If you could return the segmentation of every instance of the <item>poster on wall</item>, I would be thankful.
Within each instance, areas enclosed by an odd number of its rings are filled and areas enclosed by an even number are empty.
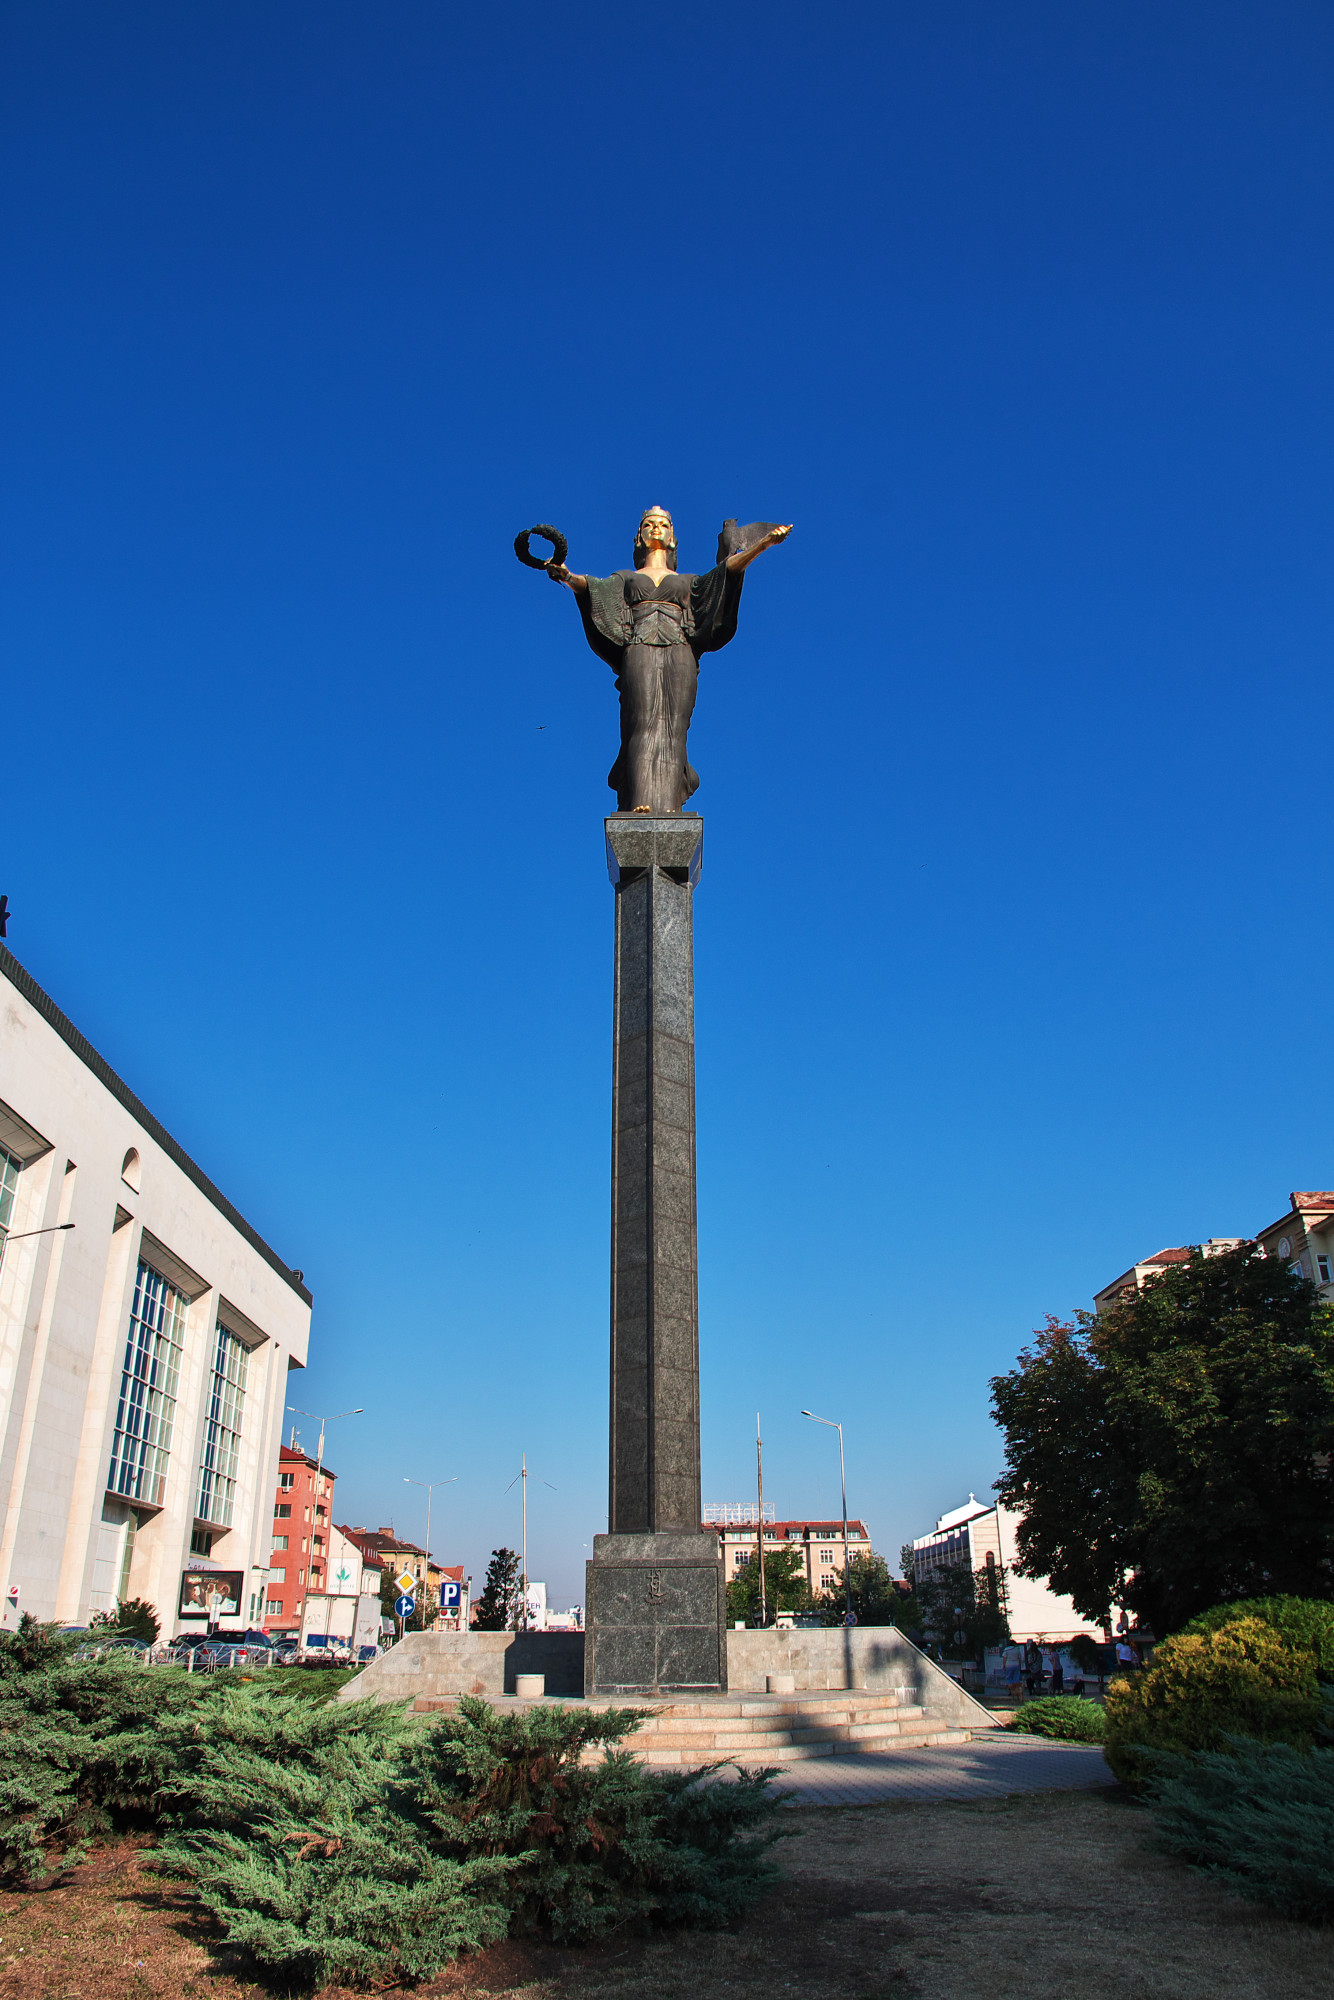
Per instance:
[[[185,1570],[182,1576],[179,1613],[183,1617],[206,1617],[216,1622],[239,1617],[244,1573],[215,1570]]]

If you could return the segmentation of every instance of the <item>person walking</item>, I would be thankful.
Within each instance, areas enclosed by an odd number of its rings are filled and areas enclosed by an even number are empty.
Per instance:
[[[1059,1647],[1053,1646],[1048,1655],[1050,1670],[1050,1687],[1052,1695],[1061,1695],[1064,1691],[1064,1669]]]
[[[1041,1650],[1037,1643],[1030,1639],[1025,1645],[1025,1683],[1030,1699],[1040,1693],[1043,1681],[1043,1663]]]

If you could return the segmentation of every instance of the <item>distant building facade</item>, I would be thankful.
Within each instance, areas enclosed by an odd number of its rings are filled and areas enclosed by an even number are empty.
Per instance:
[[[726,1582],[731,1583],[759,1558],[758,1533],[762,1533],[765,1553],[794,1548],[800,1552],[807,1582],[816,1595],[840,1580],[844,1562],[842,1517],[836,1520],[772,1519],[766,1502],[766,1518],[761,1528],[755,1517],[756,1509],[743,1505],[705,1508],[701,1531],[716,1533]],[[847,1546],[849,1558],[871,1553],[870,1531],[860,1519],[848,1519]],[[751,1522],[726,1517],[751,1513]]]
[[[277,1481],[272,1511],[272,1533],[263,1627],[273,1637],[301,1637],[308,1595],[322,1595],[326,1592],[335,1474],[293,1444],[280,1447]]]
[[[1289,1196],[1289,1210],[1256,1232],[1254,1238],[1212,1238],[1198,1246],[1207,1258],[1235,1249],[1245,1242],[1253,1242],[1262,1254],[1283,1260],[1296,1273],[1316,1285],[1326,1299],[1334,1295],[1334,1191],[1292,1191]],[[1095,1294],[1095,1307],[1100,1311],[1116,1299],[1142,1287],[1152,1278],[1172,1266],[1190,1261],[1192,1245],[1165,1249],[1131,1267]]]
[[[1051,1591],[1043,1580],[1020,1576],[1015,1567],[1015,1534],[1021,1517],[998,1504],[986,1505],[970,1494],[968,1503],[941,1516],[933,1531],[912,1541],[914,1581],[919,1584],[941,1567],[968,1568],[975,1577],[988,1571],[998,1572],[1000,1596],[1013,1641],[1064,1642],[1082,1633],[1100,1641],[1104,1628],[1077,1613],[1070,1599]]]
[[[288,1267],[204,1174],[7,950],[0,946],[0,1597],[10,1626],[23,1612],[76,1625],[130,1597],[153,1603],[165,1634],[257,1622],[262,1614],[270,1549],[271,1508],[289,1370],[306,1365],[312,1299],[300,1273]]]
[[[343,1531],[365,1558],[379,1563],[382,1573],[393,1577],[409,1573],[413,1580],[413,1593],[420,1611],[426,1595],[429,1626],[437,1622],[442,1585],[446,1578],[461,1585],[462,1615],[451,1613],[444,1616],[443,1623],[449,1629],[468,1629],[469,1580],[462,1565],[442,1566],[424,1549],[387,1527],[372,1530],[362,1527],[347,1527]]]

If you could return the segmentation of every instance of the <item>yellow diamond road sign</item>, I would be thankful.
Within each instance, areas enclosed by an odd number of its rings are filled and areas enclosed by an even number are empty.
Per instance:
[[[415,1587],[416,1580],[413,1573],[404,1569],[394,1580],[400,1594],[407,1595],[412,1593]]]

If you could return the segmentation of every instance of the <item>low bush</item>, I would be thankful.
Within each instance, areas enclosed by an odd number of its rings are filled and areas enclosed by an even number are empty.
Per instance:
[[[1081,1697],[1061,1695],[1031,1700],[1023,1705],[1015,1716],[1005,1727],[1010,1731],[1033,1734],[1050,1739],[1100,1743],[1104,1740],[1106,1725],[1105,1712],[1099,1703]]]
[[[1114,1680],[1107,1694],[1105,1754],[1114,1774],[1124,1783],[1137,1787],[1151,1767],[1145,1750],[1187,1754],[1220,1750],[1231,1735],[1308,1749],[1322,1722],[1322,1702],[1312,1654],[1292,1648],[1272,1625],[1254,1617],[1241,1617],[1208,1632],[1184,1632],[1170,1637],[1157,1648],[1153,1665],[1130,1678]]]
[[[117,1653],[89,1661],[73,1657],[83,1638],[26,1619],[15,1634],[0,1634],[0,1880],[30,1883],[71,1864],[85,1850],[90,1837],[115,1825],[154,1820],[161,1786],[175,1773],[174,1754],[162,1729],[175,1715],[196,1713],[214,1692],[204,1677],[190,1677],[173,1668],[146,1668]]]
[[[1334,1751],[1317,1749],[1305,1754],[1286,1744],[1260,1744],[1232,1738],[1224,1752],[1204,1752],[1192,1758],[1159,1756],[1153,1759],[1146,1787],[1162,1847],[1208,1872],[1245,1897],[1265,1903],[1288,1917],[1320,1922],[1334,1918]]]
[[[1187,1632],[1207,1634],[1233,1625],[1246,1618],[1258,1619],[1279,1633],[1291,1648],[1310,1654],[1319,1678],[1334,1681],[1334,1602],[1286,1596],[1246,1600],[1214,1607],[1193,1620],[1184,1628]]]
[[[584,1751],[616,1742],[639,1723],[636,1711],[583,1712],[555,1707],[502,1716],[472,1697],[428,1728],[372,1702],[312,1707],[289,1696],[224,1692],[200,1730],[178,1717],[167,1731],[180,1768],[157,1861],[164,1871],[187,1880],[234,1945],[267,1970],[312,1980],[430,1977],[452,1958],[518,1929],[544,1928],[561,1941],[588,1939],[635,1920],[717,1925],[745,1908],[775,1877],[766,1851],[779,1834],[763,1773],[729,1784],[701,1783],[710,1772],[652,1773],[621,1752],[584,1765]]]
[[[658,1774],[611,1747],[637,1726],[644,1712],[540,1708],[503,1716],[471,1697],[432,1724],[372,1701],[332,1702],[325,1687],[274,1670],[250,1679],[141,1666],[122,1656],[76,1658],[81,1640],[29,1622],[0,1642],[0,1878],[32,1884],[71,1864],[97,1832],[132,1824],[160,1829],[158,1866],[187,1883],[230,1942],[266,1972],[309,1982],[425,1979],[458,1955],[521,1929],[541,1928],[562,1941],[595,1938],[628,1923],[720,1924],[745,1909],[776,1876],[768,1851],[779,1832],[766,1773],[742,1774],[736,1783],[709,1782],[718,1768]]]
[[[608,1750],[596,1764],[580,1762],[586,1749],[613,1744],[640,1725],[644,1710],[587,1712],[557,1707],[501,1715],[476,1698],[466,1697],[407,1753],[404,1781],[415,1811],[425,1814],[452,1854],[503,1853],[520,1861],[506,1889],[519,1928],[547,1927],[559,1941],[590,1940],[633,1918],[710,1927],[731,1920],[777,1877],[767,1851],[780,1836],[767,1783],[773,1772],[739,1773],[734,1783],[704,1783],[719,1767],[652,1773],[627,1753]]]

